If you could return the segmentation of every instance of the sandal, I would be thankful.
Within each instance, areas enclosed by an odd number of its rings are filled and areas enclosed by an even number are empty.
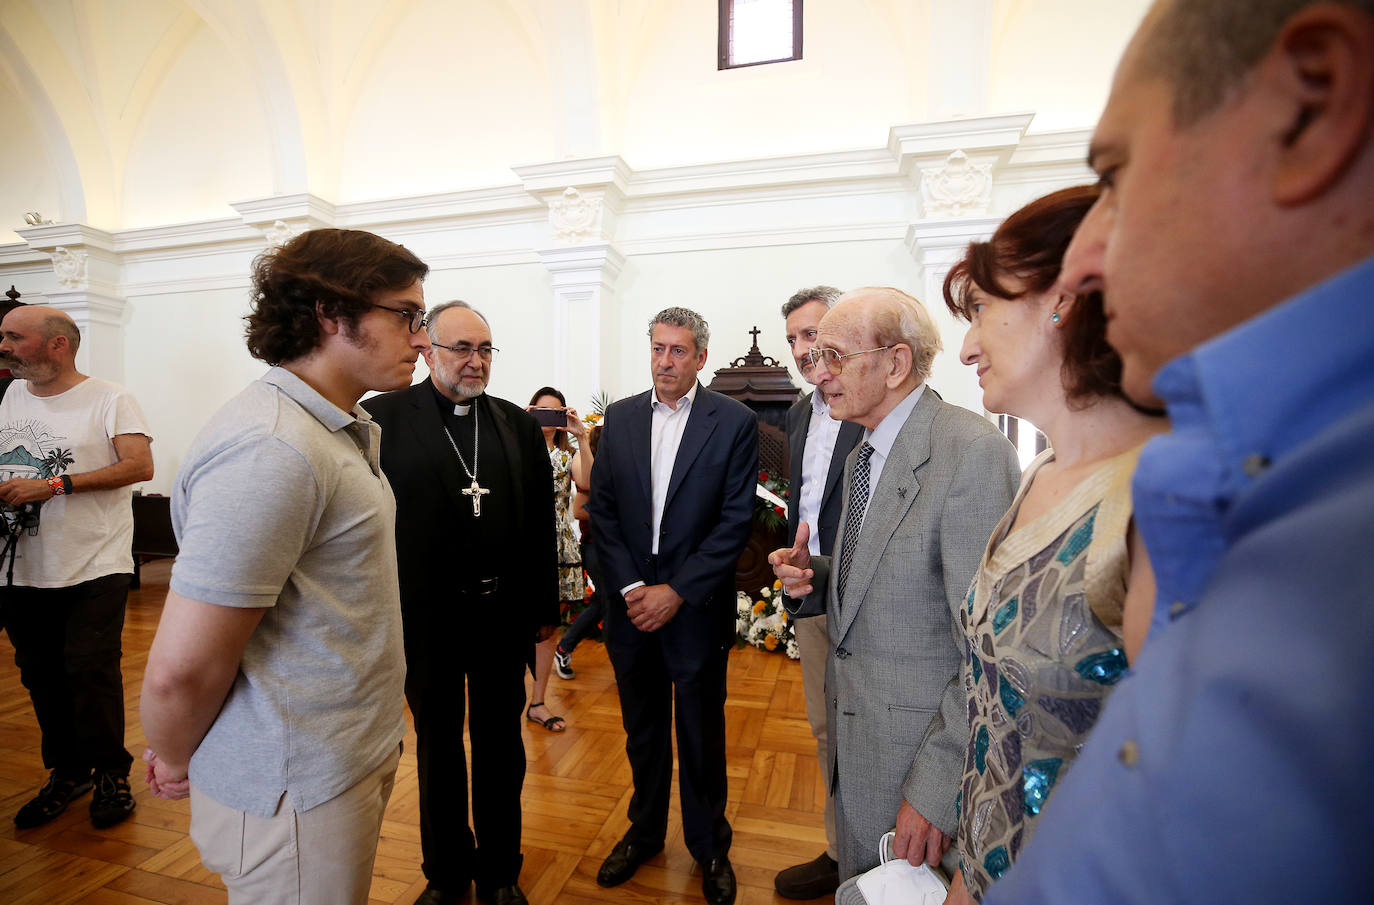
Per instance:
[[[542,706],[546,703],[544,701],[531,703],[527,709],[526,716],[527,720],[538,724],[548,731],[557,733],[565,731],[566,727],[566,722],[562,716],[551,716],[544,720],[534,717],[531,712],[534,707],[538,706]]]

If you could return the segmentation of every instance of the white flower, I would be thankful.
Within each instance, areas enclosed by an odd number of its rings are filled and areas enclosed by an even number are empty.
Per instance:
[[[792,659],[800,659],[800,652],[795,638],[789,638],[786,645],[786,652],[788,657]]]
[[[766,599],[770,599],[773,595],[773,590],[769,587],[763,587],[760,592],[762,598]]]
[[[753,602],[748,595],[743,592],[737,592],[737,614],[744,616],[752,612]]]
[[[749,625],[748,621],[742,618],[737,618],[736,623],[736,632],[737,636],[746,634],[749,629]]]

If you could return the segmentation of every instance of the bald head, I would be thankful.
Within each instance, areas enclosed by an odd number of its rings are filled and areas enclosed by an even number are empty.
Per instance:
[[[942,347],[937,329],[922,305],[907,293],[888,287],[867,287],[844,294],[820,321],[815,349],[821,351],[810,377],[829,402],[833,418],[852,421],[872,429],[928,376],[935,355]]]
[[[58,309],[49,306],[25,305],[10,311],[0,323],[0,364],[8,366],[15,377],[29,381],[32,388],[40,388],[63,382],[76,375],[75,355],[80,343],[80,333],[71,317]]]

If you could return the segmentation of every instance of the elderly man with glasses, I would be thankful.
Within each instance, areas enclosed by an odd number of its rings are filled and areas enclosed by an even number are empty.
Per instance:
[[[812,556],[807,543],[815,525],[800,524],[793,547],[776,550],[769,557],[797,615],[827,614],[831,654],[827,672],[830,767],[827,778],[834,793],[840,881],[878,865],[877,841],[896,824],[894,852],[916,864],[942,860],[956,826],[956,796],[967,740],[967,720],[959,674],[964,652],[956,614],[993,528],[1012,501],[1020,476],[1014,447],[985,419],[944,401],[924,383],[941,342],[933,320],[917,300],[895,288],[863,288],[847,294],[820,320],[810,377],[829,402],[831,417],[866,427],[864,440],[846,460],[843,504],[834,556]]]
[[[519,886],[521,825],[520,798],[526,764],[521,734],[525,668],[535,641],[550,636],[559,619],[552,473],[542,434],[533,417],[517,405],[485,393],[496,350],[486,318],[463,301],[451,301],[432,308],[427,319],[414,318],[411,329],[427,328],[429,380],[367,401],[366,407],[383,429],[380,460],[398,501],[396,538],[407,663],[406,693],[416,726],[423,870],[429,884],[417,903],[437,905],[463,901],[475,880],[479,899],[492,905],[518,905],[527,901]],[[472,748],[472,825],[468,823],[469,797],[463,734],[465,707]]]

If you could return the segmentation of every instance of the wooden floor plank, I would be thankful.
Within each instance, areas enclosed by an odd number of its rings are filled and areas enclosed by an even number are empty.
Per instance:
[[[675,767],[669,833],[666,850],[648,861],[631,881],[613,890],[602,889],[594,882],[600,863],[628,827],[626,812],[632,792],[614,675],[602,644],[587,641],[574,652],[576,680],[553,680],[547,696],[550,709],[566,718],[568,731],[554,734],[533,723],[524,722],[527,768],[522,804],[524,861],[520,883],[534,905],[672,905],[701,902],[701,874],[683,845]],[[39,735],[28,697],[19,682],[8,637],[0,636],[0,902],[16,905],[223,905],[227,898],[219,878],[205,869],[190,838],[188,803],[163,801],[148,794],[137,765],[132,780],[138,807],[130,821],[104,831],[91,828],[87,814],[89,795],[78,800],[57,821],[33,830],[17,831],[10,818],[44,782]],[[735,829],[731,856],[740,886],[739,905],[781,905],[771,886],[777,870],[813,858],[826,845],[821,814],[825,792],[805,716],[800,667],[780,654],[744,649],[730,654],[727,730],[728,815]],[[418,823],[419,810],[413,727],[408,733],[396,783],[382,827],[370,896],[370,905],[410,905],[425,888]],[[136,756],[144,747],[137,700],[147,656],[166,591],[169,562],[146,565],[143,589],[131,593],[123,641],[127,720],[126,743]]]

